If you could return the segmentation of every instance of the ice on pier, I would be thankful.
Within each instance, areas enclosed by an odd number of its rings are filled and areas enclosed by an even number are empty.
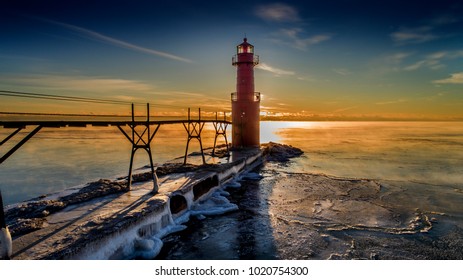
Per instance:
[[[46,214],[46,224],[36,236],[50,235],[50,237],[32,250],[19,248],[18,258],[49,259],[130,259],[134,258],[151,259],[157,255],[163,246],[162,238],[174,232],[185,230],[185,223],[192,217],[203,219],[209,216],[220,215],[239,210],[239,207],[227,198],[231,195],[224,189],[240,187],[243,181],[257,181],[263,178],[260,174],[252,171],[256,166],[262,163],[262,151],[255,149],[239,154],[230,162],[218,165],[192,166],[177,166],[172,164],[158,170],[166,173],[160,177],[161,188],[156,196],[152,192],[152,182],[145,182],[146,173],[141,174],[129,192],[125,187],[123,177],[116,181],[102,180],[89,184],[78,190],[73,190],[64,195],[54,195],[57,201],[63,204],[58,212]],[[29,244],[34,242],[34,233],[18,237],[18,244]],[[46,200],[40,200],[40,205],[44,203]],[[93,194],[87,199],[87,193]]]
[[[191,215],[198,216],[202,216],[221,215],[229,212],[238,210],[238,206],[232,203],[225,197],[220,194],[221,193],[216,192],[207,200],[201,203],[194,206],[190,211]]]

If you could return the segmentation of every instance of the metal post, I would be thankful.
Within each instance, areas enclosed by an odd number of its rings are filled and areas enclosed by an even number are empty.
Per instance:
[[[150,144],[159,128],[160,124],[159,123],[155,130],[151,135],[150,122],[150,116],[149,103],[147,103],[147,115],[145,125],[144,123],[145,128],[143,133],[139,134],[136,130],[136,126],[134,112],[134,105],[132,102],[132,122],[130,125],[132,132],[132,137],[131,139],[119,125],[118,128],[126,137],[132,144],[132,150],[131,154],[129,170],[128,179],[128,187],[130,191],[133,179],[132,177],[132,173],[134,157],[136,151],[140,148],[144,149],[148,154],[149,157],[153,183],[153,193],[157,193],[159,188],[158,179],[154,169],[153,159]],[[144,137],[146,137],[146,142],[144,138]],[[145,136],[146,132],[148,134]]]
[[[198,137],[200,138],[197,138],[199,141],[201,152],[203,164],[206,164],[205,156],[203,150],[202,142],[200,136]]]
[[[201,134],[204,124],[201,124],[201,108],[198,108],[198,122],[199,130],[198,134],[196,138],[197,138],[200,144],[201,153],[202,157],[203,164],[205,164],[206,163],[204,154],[203,149],[201,137]]]
[[[188,108],[188,119],[187,121],[188,125],[186,125],[183,121],[183,125],[188,134],[187,142],[185,152],[184,160],[184,164],[186,164],[187,160],[189,144],[192,138],[193,139],[194,138],[198,140],[200,145],[201,152],[203,164],[205,164],[206,163],[202,144],[201,135],[202,130],[205,123],[201,123],[201,110],[199,107],[198,111],[199,115],[197,121],[192,121],[191,119],[190,112],[190,108]]]
[[[132,137],[130,140],[132,144],[132,147],[130,160],[128,178],[128,189],[131,190],[132,182],[133,178],[132,177],[132,171],[134,156],[137,149],[136,147],[135,140],[135,124],[134,109],[134,105],[132,102],[131,107],[131,113],[132,123],[129,125],[132,131]]]
[[[4,210],[3,199],[2,194],[0,189],[0,228],[6,228],[6,220]]]
[[[0,237],[3,242],[0,252],[0,261],[1,259],[5,259],[7,260],[11,258],[13,245],[11,236],[6,224],[6,220],[4,211],[3,200],[2,195],[0,190]]]
[[[215,156],[215,152],[217,139],[218,135],[218,113],[216,110],[216,119],[215,117],[216,122],[214,123],[213,123],[215,130],[216,133],[215,133],[213,149],[212,154],[212,156]]]
[[[148,149],[145,149],[147,152],[149,156],[151,171],[153,183],[153,190],[152,192],[156,194],[159,190],[159,185],[157,176],[155,172],[154,167],[151,150],[148,146]]]
[[[185,126],[185,123],[183,123],[184,126],[187,131],[188,135],[186,146],[186,148],[184,158],[184,163],[183,163],[185,166],[187,159],[188,150],[190,139],[191,141],[190,134],[190,108],[188,108],[188,126]]]
[[[223,114],[224,112],[224,136],[227,150],[227,154],[228,156],[230,155],[229,150],[229,146],[226,134],[226,130],[228,126],[228,123],[226,123],[226,113],[224,110]]]
[[[150,133],[150,127],[149,123],[150,119],[150,114],[149,103],[147,103],[147,125],[146,123],[148,134],[148,141],[149,143],[149,138],[151,134]]]
[[[226,133],[226,129],[228,125],[226,122],[226,115],[224,111],[224,120],[223,122],[219,122],[218,119],[218,114],[216,111],[216,122],[213,123],[215,129],[215,133],[214,144],[212,154],[214,157],[216,148],[217,140],[218,136],[222,134],[225,139],[225,142],[227,150],[227,155],[229,155],[228,141],[227,140]]]
[[[137,149],[133,145],[131,155],[129,168],[128,181],[128,187],[130,191],[131,189],[133,177],[132,179],[132,173],[133,161],[135,153]]]
[[[147,104],[147,122],[146,124],[148,133],[147,135],[147,139],[145,151],[148,153],[150,162],[151,171],[153,183],[153,193],[158,193],[159,187],[158,179],[154,169],[154,167],[151,149],[150,145],[152,140],[153,139],[155,134],[159,128],[159,124],[157,127],[152,135],[151,136],[150,125],[150,106],[148,102]]]

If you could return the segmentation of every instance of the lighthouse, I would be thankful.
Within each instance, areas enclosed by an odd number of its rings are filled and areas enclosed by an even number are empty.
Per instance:
[[[245,147],[258,147],[260,144],[260,92],[255,92],[254,85],[254,68],[259,62],[259,57],[254,54],[254,46],[248,43],[245,37],[243,42],[237,46],[237,53],[232,59],[232,65],[237,67],[237,75],[236,92],[231,94],[232,112],[232,144],[234,148]]]

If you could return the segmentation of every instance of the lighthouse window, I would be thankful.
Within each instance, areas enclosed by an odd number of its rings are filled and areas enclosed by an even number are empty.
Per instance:
[[[237,52],[238,54],[243,53],[253,53],[253,46],[251,45],[241,45],[237,46]]]

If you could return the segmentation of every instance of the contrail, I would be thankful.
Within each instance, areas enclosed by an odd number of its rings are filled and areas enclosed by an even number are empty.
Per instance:
[[[68,29],[72,30],[96,40],[111,44],[112,45],[132,50],[153,55],[164,57],[175,60],[190,63],[194,62],[192,60],[178,56],[172,54],[151,49],[139,46],[117,39],[110,37],[94,31],[77,26],[69,24],[47,19],[40,19],[50,23],[64,27]]]

